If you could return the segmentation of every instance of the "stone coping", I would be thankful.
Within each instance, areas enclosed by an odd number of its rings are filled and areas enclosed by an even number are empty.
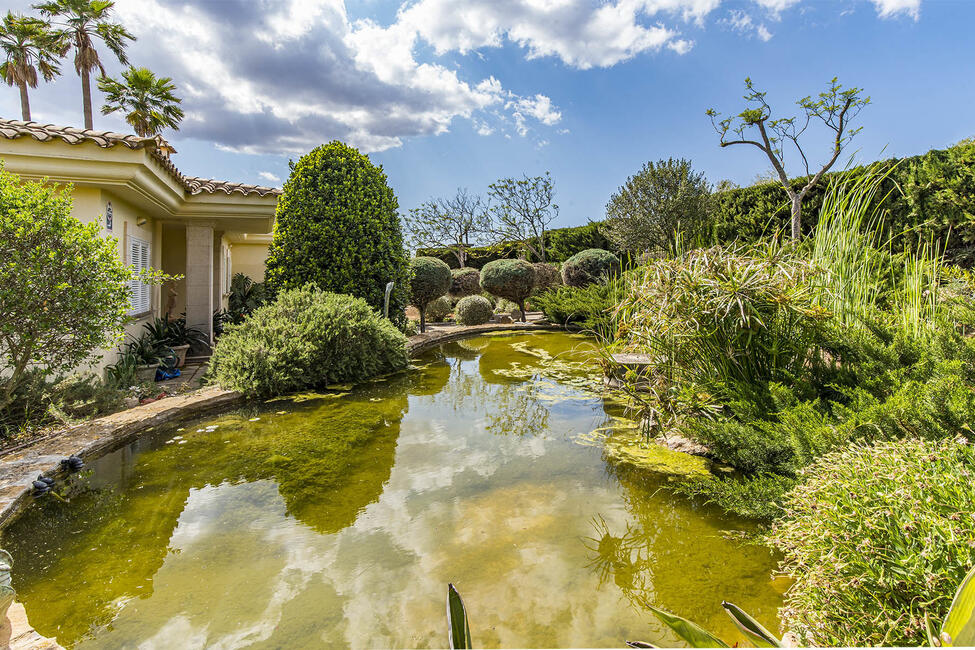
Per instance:
[[[410,337],[407,347],[407,351],[411,357],[421,354],[442,344],[451,342],[477,335],[503,331],[509,332],[526,331],[546,331],[565,330],[560,326],[540,322],[536,319],[524,323],[520,322],[499,324],[500,323],[487,323],[482,325],[470,326],[429,327],[427,332]]]

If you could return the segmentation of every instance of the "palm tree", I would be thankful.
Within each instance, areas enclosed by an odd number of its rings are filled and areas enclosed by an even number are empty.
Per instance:
[[[0,65],[0,75],[9,86],[17,85],[20,90],[22,117],[24,121],[31,121],[28,88],[36,88],[38,84],[38,70],[46,81],[50,81],[60,73],[58,62],[59,54],[63,47],[57,34],[52,32],[48,23],[37,18],[14,14],[8,11],[0,26],[0,47],[7,59]]]
[[[123,65],[128,65],[128,60],[125,52],[126,40],[136,40],[122,25],[108,20],[115,2],[108,0],[52,0],[34,5],[43,15],[62,20],[57,26],[61,29],[61,37],[66,40],[62,54],[74,49],[74,66],[82,81],[84,120],[86,129],[93,129],[90,77],[92,71],[98,69],[102,77],[106,72],[95,46],[96,40],[101,40]]]
[[[185,114],[179,106],[181,99],[172,94],[176,88],[170,77],[157,77],[150,69],[130,67],[122,73],[123,82],[107,77],[101,77],[98,81],[99,90],[106,94],[106,104],[101,107],[102,115],[118,111],[126,112],[125,120],[141,137],[150,137],[158,134],[164,127],[176,129]]]

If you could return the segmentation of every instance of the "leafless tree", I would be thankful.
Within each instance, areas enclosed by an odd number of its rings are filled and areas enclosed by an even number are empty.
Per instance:
[[[464,267],[467,259],[467,250],[472,246],[487,243],[491,228],[491,219],[487,204],[479,195],[470,194],[467,189],[458,189],[455,197],[432,199],[413,209],[404,219],[408,235],[414,249],[425,248],[446,248],[456,257],[459,267]]]
[[[508,178],[500,179],[489,186],[489,197],[492,202],[497,225],[495,232],[499,240],[520,243],[530,256],[541,263],[546,261],[544,242],[544,235],[547,227],[558,215],[559,207],[554,202],[555,193],[549,172],[545,172],[544,176],[530,177],[526,175],[521,179]]]

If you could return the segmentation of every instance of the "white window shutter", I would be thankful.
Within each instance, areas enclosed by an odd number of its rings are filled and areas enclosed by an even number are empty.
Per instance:
[[[130,314],[139,314],[149,311],[151,307],[151,286],[136,278],[129,281],[131,306]],[[148,270],[150,266],[150,246],[147,242],[134,238],[130,238],[129,243],[130,264],[136,272]]]

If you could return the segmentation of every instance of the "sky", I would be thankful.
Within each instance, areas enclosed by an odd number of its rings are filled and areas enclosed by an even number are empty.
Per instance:
[[[771,169],[763,153],[751,146],[722,147],[704,110],[712,108],[726,115],[742,111],[745,76],[765,91],[775,118],[797,115],[796,99],[819,93],[834,76],[844,85],[860,87],[872,99],[853,125],[863,127],[848,151],[862,160],[917,154],[975,136],[974,38],[975,0],[409,0],[116,0],[115,15],[138,39],[128,47],[130,63],[173,78],[187,114],[179,131],[162,133],[177,150],[173,161],[187,175],[279,186],[288,178],[288,162],[324,142],[338,139],[355,146],[384,168],[403,212],[462,187],[481,194],[498,178],[551,172],[561,212],[552,226],[572,226],[603,218],[610,195],[648,161],[686,157],[714,183],[726,179],[746,186]],[[68,60],[62,77],[30,92],[34,121],[82,126],[81,83]],[[0,116],[20,118],[18,89],[0,85]],[[129,132],[121,117],[96,113],[103,100],[95,88],[95,129]],[[814,161],[826,160],[827,133],[811,129],[807,134]],[[29,0],[7,0],[13,12],[32,12]],[[101,55],[111,76],[122,69],[104,48]],[[799,174],[795,156],[787,156],[790,173]]]

